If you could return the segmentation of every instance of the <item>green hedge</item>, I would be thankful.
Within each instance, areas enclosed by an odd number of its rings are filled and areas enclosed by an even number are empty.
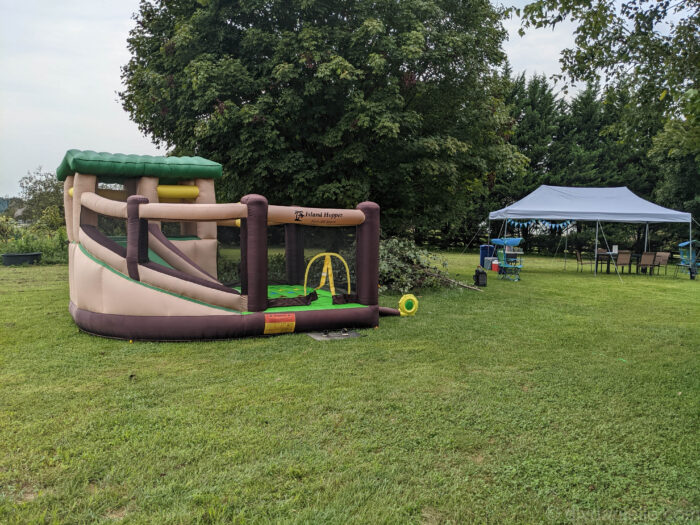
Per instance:
[[[42,252],[41,264],[66,264],[68,260],[68,241],[65,228],[62,226],[52,231],[47,230],[40,224],[29,227],[22,227],[13,220],[6,217],[0,217],[0,253],[25,253]]]

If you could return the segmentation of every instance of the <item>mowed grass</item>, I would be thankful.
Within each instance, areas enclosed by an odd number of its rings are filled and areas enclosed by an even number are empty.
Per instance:
[[[422,294],[416,318],[382,318],[380,329],[363,331],[361,338],[322,343],[301,334],[227,341],[159,344],[102,339],[79,332],[68,313],[67,267],[0,268],[0,523],[86,523],[122,521],[126,523],[340,523],[669,522],[694,523],[700,521],[700,281],[667,277],[593,275],[562,271],[561,260],[529,258],[520,283],[499,281],[491,271],[484,293],[455,289]],[[475,255],[448,255],[451,272],[466,280],[478,262]],[[382,305],[395,306],[398,297],[382,297]]]

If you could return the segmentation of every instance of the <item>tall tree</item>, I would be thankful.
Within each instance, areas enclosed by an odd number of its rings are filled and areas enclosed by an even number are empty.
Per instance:
[[[382,204],[384,225],[395,232],[444,227],[463,218],[470,184],[518,155],[499,132],[499,101],[490,91],[491,70],[504,59],[500,46],[504,36],[500,12],[486,0],[465,3],[458,0],[369,0],[324,2],[319,0],[252,0],[244,3],[225,0],[143,0],[128,42],[132,58],[123,69],[124,91],[120,94],[124,107],[143,131],[178,154],[202,154],[224,164],[225,177],[218,189],[222,198],[232,201],[249,192],[261,192],[276,202],[350,206],[369,196]],[[511,155],[494,158],[493,149],[506,149]]]
[[[544,75],[536,75],[527,80],[522,73],[514,79],[512,90],[508,99],[510,110],[516,125],[511,141],[529,160],[527,174],[524,180],[524,192],[530,192],[540,185],[550,170],[550,158],[552,147],[558,135],[562,117],[563,105],[561,101],[556,98],[552,87]]]
[[[63,183],[57,180],[54,172],[44,172],[40,166],[33,172],[28,174],[20,179],[20,193],[21,207],[23,208],[22,219],[29,221],[35,221],[41,218],[47,208],[56,208],[58,214],[63,215]]]
[[[662,129],[664,120],[664,103],[658,99],[654,89],[635,88],[624,81],[608,88],[601,94],[603,127],[600,133],[605,148],[599,161],[602,170],[607,173],[606,178],[609,185],[625,186],[643,198],[652,199],[654,191],[660,180],[661,175],[658,163],[648,156],[654,136]]]
[[[642,93],[625,82],[609,87],[601,92],[596,85],[590,84],[569,102],[560,118],[560,127],[552,146],[548,164],[549,173],[541,180],[564,185],[589,186],[626,186],[643,198],[651,198],[660,178],[659,165],[648,157],[654,135],[660,130],[663,124],[663,106],[652,93]]]
[[[605,124],[603,117],[603,105],[598,96],[598,86],[590,84],[565,105],[565,114],[561,119],[556,139],[552,146],[549,161],[549,171],[543,178],[544,183],[568,186],[608,186],[608,175],[600,162],[605,150],[605,141],[600,135]]]
[[[486,175],[475,179],[469,187],[468,206],[462,222],[457,225],[464,233],[463,243],[473,240],[484,224],[484,219],[489,211],[509,204],[523,195],[524,181],[528,160],[512,143],[517,123],[510,111],[510,101],[513,88],[512,72],[507,62],[502,72],[495,73],[490,83],[491,105],[488,113],[481,116],[484,122],[490,118],[495,119],[497,126],[485,133],[475,135],[475,150],[485,152],[482,156],[471,156],[474,172],[482,172]]]
[[[633,104],[643,119],[647,117],[649,108],[654,112],[661,108],[667,114],[663,134],[660,130],[662,123],[648,120],[643,127],[656,127],[659,135],[653,161],[664,165],[664,184],[658,191],[668,205],[690,210],[700,197],[684,193],[683,188],[696,188],[695,181],[700,175],[692,153],[681,162],[681,149],[672,144],[692,144],[700,134],[700,105],[688,102],[697,96],[700,84],[700,0],[673,1],[669,0],[535,0],[526,5],[522,11],[513,9],[522,16],[524,27],[553,27],[567,19],[577,24],[574,47],[563,51],[561,60],[563,75],[574,81],[594,81],[602,78],[608,86],[625,83],[632,86]],[[646,193],[658,173],[649,177],[642,173],[649,162],[640,158],[639,162],[642,193]],[[649,144],[651,138],[642,133],[637,137]],[[683,177],[688,177],[689,184],[678,184]]]
[[[681,109],[681,117],[669,120],[665,125],[663,131],[656,136],[650,154],[661,166],[663,177],[656,190],[656,195],[663,204],[680,207],[692,213],[696,218],[700,216],[700,92],[696,90],[689,90],[682,102]]]
[[[659,94],[670,92],[675,97],[679,97],[687,90],[697,86],[700,74],[700,0],[659,1],[637,0],[536,0],[526,5],[522,11],[516,10],[522,17],[524,27],[553,27],[567,19],[577,24],[574,47],[563,51],[561,61],[563,70],[572,80],[597,81],[601,76],[612,83],[633,79],[634,84],[655,86]]]

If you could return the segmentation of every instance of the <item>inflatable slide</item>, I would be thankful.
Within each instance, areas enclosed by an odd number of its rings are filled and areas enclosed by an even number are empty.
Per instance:
[[[216,204],[214,182],[223,175],[220,164],[198,157],[158,157],[114,154],[69,150],[57,171],[57,177],[64,182],[64,200],[69,246],[70,314],[83,331],[108,337],[149,340],[180,340],[225,338],[330,329],[378,326],[378,291],[379,207],[373,202],[363,202],[354,209],[328,209],[270,205],[262,195],[245,195],[240,202]],[[304,230],[321,228],[350,228],[355,257],[349,264],[338,252],[319,253],[310,260],[305,255]],[[217,227],[235,227],[240,241],[239,284],[229,287],[217,279]],[[272,227],[283,237],[285,274],[281,282],[268,282],[268,235]],[[321,283],[315,288],[308,283],[310,268],[323,262]],[[105,220],[122,222],[125,235],[108,235],[103,226]],[[336,288],[332,266],[340,259],[343,277]],[[179,235],[166,236],[163,226],[179,222]],[[397,315],[397,310],[382,308],[382,314]]]

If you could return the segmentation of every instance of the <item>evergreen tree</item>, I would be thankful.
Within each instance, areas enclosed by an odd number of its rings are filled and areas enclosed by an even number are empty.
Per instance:
[[[550,170],[550,156],[552,147],[558,135],[560,123],[562,116],[562,104],[556,97],[552,88],[544,75],[536,75],[526,81],[525,75],[521,74],[514,80],[512,90],[508,101],[512,115],[515,121],[515,129],[510,142],[530,160],[523,185],[523,192],[530,192],[537,188],[545,178]]]
[[[601,161],[606,145],[601,133],[604,125],[602,103],[598,97],[598,89],[596,85],[590,84],[569,102],[564,105],[564,113],[559,124],[557,137],[552,146],[549,161],[549,169],[543,180],[545,184],[568,186],[606,186],[608,181],[605,170],[601,167]]]
[[[682,100],[682,116],[668,121],[661,132],[654,139],[654,143],[649,155],[660,164],[662,178],[656,189],[656,196],[662,204],[673,207],[677,207],[692,213],[696,219],[700,216],[700,91],[691,89]]]
[[[661,130],[664,120],[664,104],[659,101],[654,89],[633,88],[627,83],[621,83],[607,88],[602,97],[603,127],[600,132],[605,148],[599,162],[600,168],[604,173],[608,186],[626,186],[638,195],[646,199],[652,199],[654,191],[660,180],[660,172],[658,163],[652,160],[648,154],[652,146],[653,137]]]

